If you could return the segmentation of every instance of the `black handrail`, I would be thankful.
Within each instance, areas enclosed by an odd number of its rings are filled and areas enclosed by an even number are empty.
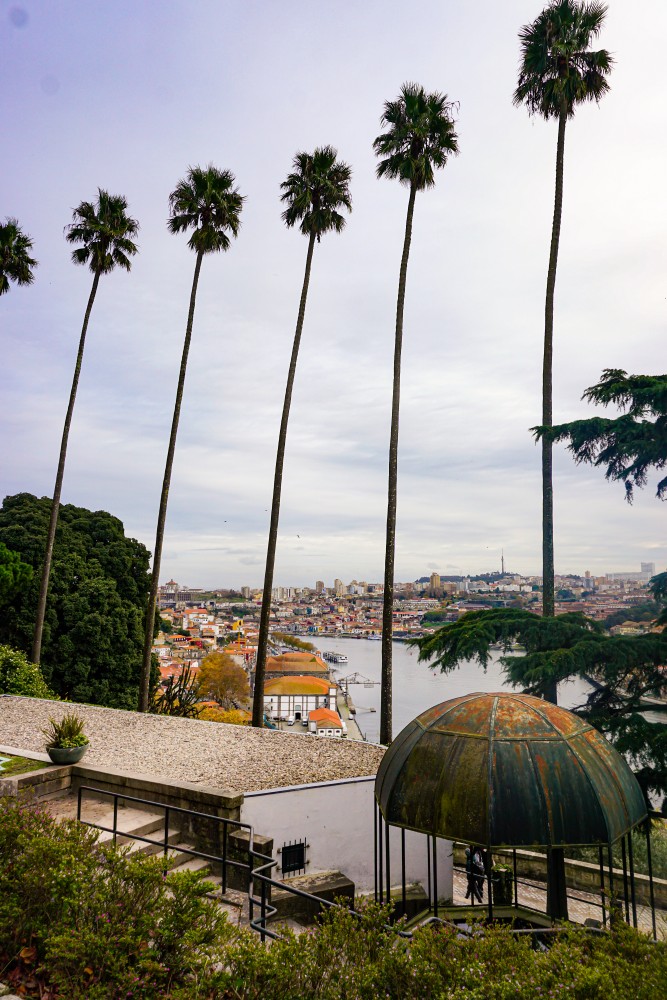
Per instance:
[[[252,838],[252,827],[248,824],[211,814],[183,808],[114,791],[109,791],[81,784],[78,789],[77,808],[77,820],[84,825],[112,834],[114,845],[119,836],[163,848],[163,856],[167,856],[170,846],[170,814],[174,813],[213,821],[223,824],[223,848],[222,855],[210,854],[204,851],[178,846],[178,852],[220,864],[222,869],[222,896],[227,892],[227,865],[250,873],[251,865],[227,856],[227,830],[229,825],[239,829],[247,830]],[[159,840],[131,832],[125,832],[118,829],[118,803],[120,799],[137,804],[164,809],[165,816],[163,837]],[[83,793],[87,791],[99,796],[107,796],[113,799],[113,828],[81,819]]]

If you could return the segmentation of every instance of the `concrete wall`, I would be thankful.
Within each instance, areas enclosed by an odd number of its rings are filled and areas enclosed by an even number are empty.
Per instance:
[[[274,877],[282,878],[279,849],[285,842],[306,840],[307,874],[323,871],[339,870],[354,882],[358,893],[372,892],[374,887],[374,777],[367,777],[247,793],[241,806],[241,820],[252,825],[255,831],[272,839],[274,843],[274,858],[279,862]],[[409,830],[406,834],[406,881],[427,884],[426,838]],[[441,899],[452,898],[452,869],[451,846],[447,841],[438,841],[438,894]],[[391,828],[391,885],[401,884],[401,843],[400,830]]]

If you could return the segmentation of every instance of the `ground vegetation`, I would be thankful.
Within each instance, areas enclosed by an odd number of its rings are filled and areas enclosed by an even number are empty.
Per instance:
[[[363,907],[361,919],[343,906],[327,913],[319,926],[301,936],[290,935],[266,948],[252,932],[230,925],[206,892],[212,886],[197,872],[165,874],[164,860],[97,843],[95,832],[73,821],[58,823],[43,811],[9,799],[0,799],[0,979],[25,996],[45,1000],[154,1000],[158,997],[181,1000],[376,1000],[380,997],[399,997],[403,1000],[534,1000],[539,996],[562,1000],[652,1000],[663,993],[667,974],[667,949],[620,923],[612,934],[592,934],[572,927],[546,949],[534,948],[530,936],[514,937],[508,928],[498,927],[464,938],[448,927],[423,927],[408,941],[387,925],[387,910],[372,903]]]

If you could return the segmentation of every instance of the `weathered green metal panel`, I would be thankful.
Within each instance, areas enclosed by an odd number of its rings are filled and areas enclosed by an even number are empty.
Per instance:
[[[531,696],[502,692],[497,694],[475,693],[435,706],[422,714],[401,732],[384,756],[376,781],[376,797],[386,821],[440,837],[492,846],[546,846],[559,847],[613,841],[645,818],[646,810],[642,792],[626,761],[603,737],[573,713]]]

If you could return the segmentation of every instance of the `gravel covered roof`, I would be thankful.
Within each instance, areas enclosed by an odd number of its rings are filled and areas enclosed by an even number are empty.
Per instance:
[[[28,751],[44,751],[44,740],[41,731],[51,717],[58,719],[67,712],[74,712],[84,719],[90,746],[82,763],[153,776],[168,780],[179,780],[239,792],[372,775],[376,773],[385,749],[379,746],[362,742],[185,719],[91,706],[12,696],[0,696],[0,745]]]

